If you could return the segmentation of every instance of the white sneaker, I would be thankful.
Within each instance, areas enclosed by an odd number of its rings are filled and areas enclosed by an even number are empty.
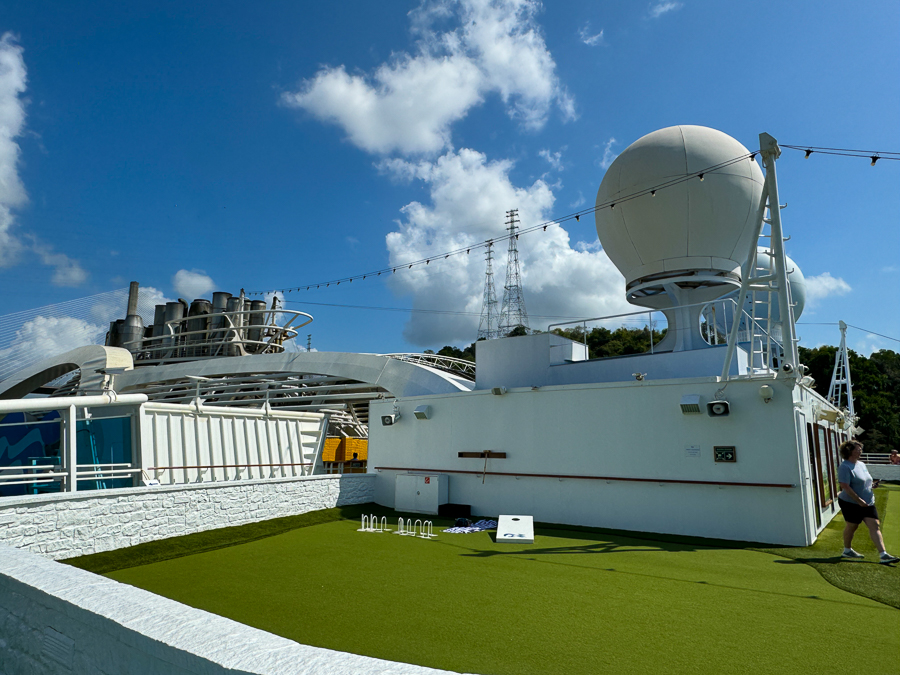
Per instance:
[[[865,556],[851,548],[848,548],[843,551],[841,555],[842,558],[859,559],[864,558]]]
[[[881,553],[879,560],[882,563],[892,563],[900,561],[900,558],[891,555],[885,551]]]

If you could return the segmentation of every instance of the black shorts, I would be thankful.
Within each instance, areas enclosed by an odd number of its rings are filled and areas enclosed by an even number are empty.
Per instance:
[[[879,521],[879,516],[875,505],[867,506],[863,507],[858,504],[849,502],[839,498],[838,501],[845,522],[855,524],[859,524],[866,518],[873,518]]]

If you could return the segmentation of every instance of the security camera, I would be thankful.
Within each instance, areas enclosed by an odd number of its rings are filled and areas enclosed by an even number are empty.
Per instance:
[[[399,411],[389,415],[384,415],[381,417],[382,425],[385,426],[390,426],[396,423],[400,418]]]
[[[782,371],[785,373],[789,374],[793,372],[794,368],[792,364],[787,362],[782,365]]]

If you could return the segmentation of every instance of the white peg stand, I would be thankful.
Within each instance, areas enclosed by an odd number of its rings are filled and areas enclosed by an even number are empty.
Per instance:
[[[496,543],[509,543],[530,544],[534,544],[534,529],[532,516],[516,515],[500,515],[498,519],[498,523],[496,539]]]
[[[411,475],[397,475],[395,479],[395,502],[394,507],[396,511],[437,515],[439,505],[449,503],[449,476],[440,474],[434,475]]]

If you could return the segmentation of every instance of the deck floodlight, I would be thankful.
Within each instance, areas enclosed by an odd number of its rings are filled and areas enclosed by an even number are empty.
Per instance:
[[[700,395],[686,394],[681,397],[680,406],[683,414],[687,415],[690,414],[701,414],[700,403]]]
[[[839,415],[839,410],[820,409],[816,418],[821,421],[825,421],[829,423],[835,423]]]
[[[762,399],[765,403],[769,403],[772,399],[774,395],[774,389],[769,385],[762,385],[759,390],[759,394]]]
[[[722,417],[730,415],[730,404],[724,400],[717,400],[707,403],[707,412],[710,417]]]
[[[427,405],[422,405],[414,408],[414,414],[416,419],[423,420],[429,419],[431,415],[431,406]]]
[[[389,415],[384,415],[381,417],[382,425],[385,426],[391,426],[395,424],[399,420],[400,416],[399,412],[395,412]]]
[[[508,391],[506,387],[499,386],[501,387],[493,387],[491,390],[492,394],[495,395],[499,396],[504,394]]]

